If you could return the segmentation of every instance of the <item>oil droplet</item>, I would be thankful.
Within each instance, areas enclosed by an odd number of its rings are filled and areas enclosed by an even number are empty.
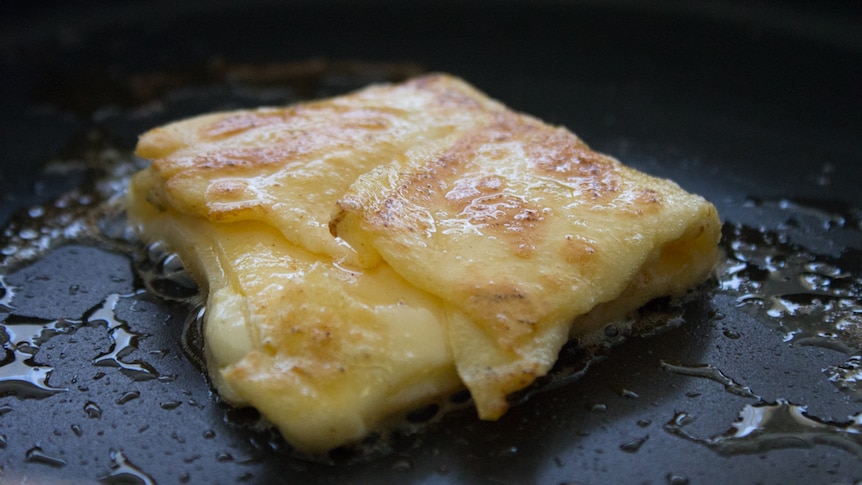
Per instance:
[[[198,287],[186,270],[182,262],[177,254],[172,253],[166,256],[157,263],[157,267],[161,273],[162,276],[189,290],[196,292]]]
[[[766,317],[763,321],[786,335],[785,340],[794,345],[815,345],[840,351],[853,355],[862,350],[862,271],[858,249],[862,243],[862,229],[859,210],[837,207],[819,207],[790,200],[768,201],[751,200],[751,207],[772,216],[784,217],[789,222],[773,229],[754,228],[741,224],[724,224],[724,243],[728,257],[719,270],[720,288],[736,298],[739,305]]]
[[[94,402],[89,401],[84,405],[83,409],[89,419],[97,419],[101,418],[102,413],[102,409]]]
[[[652,423],[652,421],[643,419],[637,421],[637,425],[642,428],[644,428],[650,426]]]
[[[97,199],[91,198],[82,198],[80,190],[73,190],[57,198],[50,207],[28,211],[9,221],[2,234],[0,254],[7,256],[0,262],[0,266],[11,267],[33,260],[53,248],[64,242],[79,238],[97,238],[99,234],[98,227],[88,214],[96,208],[91,204]],[[98,200],[103,200],[103,196],[96,196]]]
[[[836,385],[839,389],[852,395],[858,400],[862,400],[862,370],[862,356],[852,356],[847,362],[839,366],[832,366],[828,367],[823,371],[831,382]]]
[[[160,407],[165,410],[171,410],[176,408],[181,405],[181,401],[171,400],[173,401],[168,401],[160,403]]]
[[[502,457],[509,456],[515,456],[518,454],[518,450],[517,446],[508,446],[510,447],[505,447],[497,450],[491,453],[492,456],[498,456],[496,457],[504,456]]]
[[[216,454],[216,461],[219,462],[228,462],[233,461],[233,457],[230,453],[224,452],[220,452]]]
[[[146,259],[138,262],[137,269],[147,289],[164,299],[169,300],[188,302],[198,296],[198,288],[193,278],[189,275],[176,253],[169,252],[165,244],[161,242],[155,242],[146,247],[145,254]]]
[[[711,365],[701,365],[689,366],[677,364],[672,364],[664,361],[660,361],[660,366],[665,370],[680,375],[705,378],[716,382],[723,385],[726,391],[739,396],[744,397],[759,399],[748,386],[743,386],[732,379],[715,367]]]
[[[391,471],[404,473],[411,471],[413,467],[412,463],[406,459],[400,459],[393,462],[391,467]]]
[[[100,478],[100,483],[107,485],[127,485],[131,484],[138,485],[156,485],[154,479],[134,465],[128,460],[122,451],[118,450],[111,450],[110,455],[112,462],[111,466],[112,470],[107,476]]]
[[[204,306],[200,306],[196,311],[191,312],[184,323],[183,330],[181,337],[182,349],[189,360],[197,366],[200,371],[206,371],[206,366],[204,348],[203,326],[205,321],[206,309]]]
[[[43,464],[58,468],[66,466],[66,461],[60,458],[48,455],[37,445],[26,452],[25,458],[26,462]]]
[[[18,232],[18,237],[24,240],[33,240],[39,237],[39,232],[32,228],[25,228]]]
[[[7,439],[5,435],[6,434],[0,434],[0,449],[5,449],[7,446]]]
[[[630,453],[635,453],[648,441],[649,435],[645,435],[645,436],[638,438],[632,440],[624,443],[619,446],[621,450]]]
[[[201,454],[193,454],[193,455],[183,458],[183,462],[187,464],[190,464],[196,461],[201,458]]]
[[[70,427],[71,431],[77,436],[79,437],[83,435],[83,432],[82,427],[76,424],[72,424]]]
[[[603,403],[587,403],[586,406],[589,411],[595,413],[603,413],[607,411],[608,409],[607,405]]]
[[[130,391],[125,393],[121,397],[116,400],[116,404],[122,405],[128,402],[140,398],[140,391]]]
[[[37,218],[41,217],[45,214],[45,210],[44,207],[40,206],[31,206],[27,211],[27,215],[32,218]]]
[[[0,368],[0,394],[8,394],[23,398],[42,399],[58,393],[67,391],[69,389],[52,387],[47,382],[54,368],[29,365],[29,360],[16,360]]]
[[[157,378],[159,374],[151,365],[142,361],[126,362],[122,359],[132,352],[137,346],[137,340],[141,335],[130,330],[125,322],[116,317],[115,310],[117,304],[122,295],[112,294],[91,314],[87,318],[87,323],[105,323],[109,330],[112,343],[110,351],[93,360],[94,365],[116,367],[125,375],[136,381],[143,381]]]
[[[745,406],[729,431],[723,434],[704,439],[689,434],[683,427],[690,422],[686,413],[679,413],[663,427],[670,433],[696,443],[704,445],[722,455],[749,454],[761,453],[776,449],[791,448],[809,448],[819,444],[840,448],[862,458],[862,413],[851,416],[848,422],[842,423],[831,422],[808,416],[806,406],[792,405],[785,400],[778,400],[775,404],[762,403]]]
[[[11,313],[14,309],[11,303],[14,298],[15,294],[15,287],[8,285],[5,281],[5,275],[0,274],[0,312]]]
[[[628,399],[635,399],[639,398],[639,395],[633,391],[624,388],[622,389],[621,389],[619,393],[621,397]]]
[[[690,481],[688,478],[680,475],[673,474],[669,474],[666,476],[667,484],[670,485],[688,485]]]
[[[54,387],[48,384],[48,380],[54,368],[37,364],[33,359],[41,344],[48,340],[51,336],[69,331],[70,323],[64,320],[59,320],[47,322],[28,319],[21,319],[11,315],[0,328],[6,335],[6,342],[3,346],[7,353],[7,357],[0,366],[0,393],[14,395],[22,399],[30,398],[37,399],[45,398],[60,392],[65,392],[69,389]]]

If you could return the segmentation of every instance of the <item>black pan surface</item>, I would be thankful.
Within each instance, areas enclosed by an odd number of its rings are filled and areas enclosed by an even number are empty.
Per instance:
[[[0,6],[0,184],[3,261],[0,300],[0,483],[534,483],[852,483],[862,478],[862,370],[862,101],[862,13],[852,2],[816,6],[801,2],[631,2],[567,2],[243,2],[54,2]],[[164,298],[189,293],[181,286],[162,285],[159,293],[142,290],[141,270],[149,264],[135,245],[123,241],[122,216],[96,208],[120,190],[124,172],[139,163],[130,154],[138,134],[160,123],[208,111],[287,102],[348,91],[371,81],[402,78],[425,70],[453,72],[516,109],[571,128],[594,147],[646,172],[670,178],[715,202],[725,222],[726,261],[719,268],[714,291],[683,304],[670,328],[649,337],[629,339],[604,352],[579,379],[536,392],[496,423],[479,422],[470,410],[457,411],[418,435],[396,439],[394,451],[359,462],[313,463],[294,457],[276,437],[250,428],[255,413],[224,407],[181,345],[183,325],[192,310],[186,303]]]

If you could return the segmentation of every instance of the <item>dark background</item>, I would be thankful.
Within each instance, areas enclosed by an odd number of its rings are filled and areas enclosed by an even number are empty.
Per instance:
[[[0,12],[0,223],[14,222],[22,211],[87,183],[94,169],[85,163],[59,172],[51,161],[83,158],[96,131],[101,142],[127,154],[140,132],[170,120],[212,110],[283,103],[302,95],[331,95],[388,73],[347,71],[297,93],[280,78],[242,77],[242,66],[268,66],[310,60],[360,61],[455,73],[514,108],[571,128],[591,145],[649,173],[668,177],[714,201],[726,222],[777,231],[788,218],[782,199],[802,203],[791,238],[849,272],[860,273],[858,213],[862,203],[862,18],[857,2],[599,2],[398,2],[381,0],[365,2],[107,2],[3,2]],[[380,483],[683,483],[850,483],[862,477],[859,451],[796,439],[728,456],[668,432],[664,426],[680,411],[697,417],[687,430],[704,439],[727,432],[743,407],[758,401],[727,392],[719,383],[663,371],[660,361],[714,365],[771,404],[783,398],[825,421],[841,423],[862,409],[854,393],[840,390],[825,377],[822,369],[846,363],[857,347],[842,351],[785,343],[785,333],[760,312],[737,304],[736,294],[721,290],[688,306],[684,325],[652,338],[634,339],[616,347],[576,382],[536,395],[497,423],[480,423],[468,412],[454,414],[401,451],[363,464],[330,466],[304,462],[286,455],[280,445],[237,424],[243,419],[217,402],[199,371],[186,359],[177,343],[187,308],[145,293],[124,297],[114,313],[141,337],[128,359],[148,362],[167,378],[138,382],[111,368],[93,366],[93,358],[110,349],[109,331],[96,323],[46,341],[35,357],[55,369],[50,383],[71,390],[42,400],[0,396],[0,464],[7,479],[92,481],[117,471],[111,452],[121,449],[129,462],[160,483]],[[21,287],[6,318],[83,318],[80,297],[63,296],[51,283],[75,281],[98,301],[138,285],[130,265],[111,248],[81,249],[51,251],[38,263],[8,272],[4,285]],[[829,231],[807,220],[839,215],[850,221],[843,230]],[[101,403],[101,418],[90,419],[83,410],[87,402]],[[34,446],[65,463],[33,459]],[[648,437],[636,451],[623,446]],[[119,404],[133,390],[139,398]]]

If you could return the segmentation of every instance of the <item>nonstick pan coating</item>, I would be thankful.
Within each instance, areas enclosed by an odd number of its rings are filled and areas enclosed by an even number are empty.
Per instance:
[[[10,483],[366,483],[849,483],[862,478],[862,443],[859,439],[862,390],[856,388],[862,330],[862,211],[862,15],[851,2],[818,7],[801,2],[425,2],[184,2],[88,2],[3,6],[0,22],[0,223],[5,226],[1,340],[5,349],[0,386],[0,483]],[[371,81],[399,78],[421,71],[451,71],[514,108],[572,129],[594,147],[646,172],[670,178],[715,202],[725,222],[726,262],[720,267],[713,291],[684,304],[670,328],[651,337],[629,339],[604,352],[579,379],[534,394],[496,423],[479,422],[469,410],[453,413],[417,436],[401,438],[394,452],[358,463],[320,464],[294,458],[274,436],[249,428],[255,413],[223,406],[180,343],[190,307],[140,289],[141,251],[120,239],[122,223],[115,213],[88,220],[103,195],[117,192],[104,181],[123,180],[112,168],[137,163],[130,155],[138,134],[158,124],[199,113],[341,93]]]

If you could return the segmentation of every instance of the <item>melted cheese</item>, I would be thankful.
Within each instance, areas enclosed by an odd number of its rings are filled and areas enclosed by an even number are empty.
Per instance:
[[[297,449],[317,453],[361,438],[394,416],[467,386],[483,419],[496,419],[507,410],[506,395],[524,388],[549,370],[566,339],[596,330],[658,296],[678,294],[706,278],[715,260],[720,224],[713,205],[665,180],[647,176],[593,151],[570,132],[512,112],[461,81],[444,75],[429,75],[400,85],[374,86],[346,96],[286,108],[250,110],[202,116],[152,130],[141,138],[137,153],[154,161],[131,181],[128,214],[146,240],[167,240],[208,294],[204,335],[209,373],[222,396],[231,403],[257,407]]]
[[[278,427],[289,443],[306,452],[319,452],[360,439],[384,424],[389,417],[451,394],[461,387],[441,325],[441,307],[434,297],[412,287],[386,266],[364,271],[349,270],[289,243],[271,226],[253,220],[219,225],[175,212],[154,210],[139,198],[146,194],[137,183],[132,185],[130,210],[148,238],[165,241],[181,255],[195,277],[208,288],[204,334],[209,375],[224,400],[238,406],[253,406]]]

